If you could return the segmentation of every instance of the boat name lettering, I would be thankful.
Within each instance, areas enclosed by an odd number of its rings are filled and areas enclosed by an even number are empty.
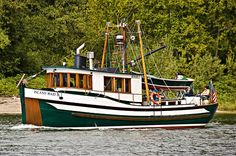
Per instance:
[[[56,93],[49,92],[43,91],[34,91],[35,94],[40,94],[45,95],[56,96]]]

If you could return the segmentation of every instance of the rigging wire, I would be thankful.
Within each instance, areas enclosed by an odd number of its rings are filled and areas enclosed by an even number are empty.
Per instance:
[[[135,53],[135,52],[136,51],[139,51],[137,49],[137,46],[135,46],[132,45],[134,44],[132,43],[130,44],[131,50],[131,51],[133,54],[134,58],[135,58],[139,57],[137,55],[139,54]],[[132,32],[131,30],[127,25],[128,34],[129,33],[130,34],[134,34],[133,30]],[[141,66],[139,62],[136,63],[140,72],[141,72]],[[135,47],[136,49],[137,50],[134,51],[134,48],[132,47]]]
[[[161,73],[157,65],[157,63],[155,62],[155,59],[154,56],[151,55],[152,58],[157,72],[159,73],[160,77],[163,77],[161,76]],[[169,91],[171,91],[170,88],[168,86],[165,80],[164,80],[163,81]],[[150,78],[150,81],[151,81],[152,85],[156,89],[156,87],[154,86],[154,83],[153,83],[152,78]],[[148,69],[148,73],[150,73],[150,71],[149,68],[147,68]],[[141,32],[144,32],[141,28],[142,31]],[[146,36],[144,37],[145,40]],[[145,47],[145,44],[144,47]],[[143,34],[144,34],[144,33]],[[143,35],[144,36],[144,35]],[[148,49],[148,48],[147,48]],[[148,67],[148,66],[147,66]]]

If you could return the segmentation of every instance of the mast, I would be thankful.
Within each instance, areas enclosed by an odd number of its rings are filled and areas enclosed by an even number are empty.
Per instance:
[[[126,24],[125,23],[121,23],[120,25],[121,33],[122,37],[123,35],[123,42],[122,40],[123,44],[121,46],[122,60],[122,72],[125,73],[127,69],[126,68],[126,64],[127,60],[126,55],[127,57],[126,52],[126,47],[125,49],[126,45]]]
[[[110,22],[107,22],[107,26],[105,39],[104,44],[103,53],[101,65],[101,68],[104,68],[105,57],[106,55],[107,43],[108,39],[109,31]]]
[[[145,85],[147,100],[148,104],[150,100],[149,91],[147,79],[146,68],[144,57],[143,51],[141,34],[140,25],[140,20],[138,20],[136,21],[138,28],[138,33],[140,45],[140,53],[142,61],[143,70]]]

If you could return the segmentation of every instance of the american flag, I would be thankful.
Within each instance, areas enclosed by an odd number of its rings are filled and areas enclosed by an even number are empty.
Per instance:
[[[210,101],[214,103],[218,102],[217,101],[217,98],[215,90],[213,86],[212,81],[209,82],[210,96]]]

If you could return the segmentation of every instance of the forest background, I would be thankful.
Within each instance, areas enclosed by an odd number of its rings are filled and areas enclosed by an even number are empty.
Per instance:
[[[168,46],[163,50],[158,52],[151,57],[147,58],[146,63],[151,66],[148,69],[150,73],[160,77],[171,78],[175,77],[177,72],[181,73],[188,77],[195,79],[195,93],[199,93],[205,84],[212,80],[217,93],[218,100],[220,105],[220,110],[236,110],[236,22],[236,0],[150,0],[146,1],[140,0],[0,0],[0,96],[18,96],[18,90],[16,84],[24,73],[28,76],[32,75],[41,71],[42,66],[53,65],[61,65],[62,61],[73,62],[73,56],[75,49],[85,42],[87,51],[94,51],[96,60],[101,60],[106,27],[106,22],[117,23],[123,21],[130,25],[130,29],[135,29],[135,20],[140,20],[141,22],[144,47],[144,53],[164,45]],[[44,85],[44,77],[42,73],[40,76],[30,82],[30,85],[34,87]]]

